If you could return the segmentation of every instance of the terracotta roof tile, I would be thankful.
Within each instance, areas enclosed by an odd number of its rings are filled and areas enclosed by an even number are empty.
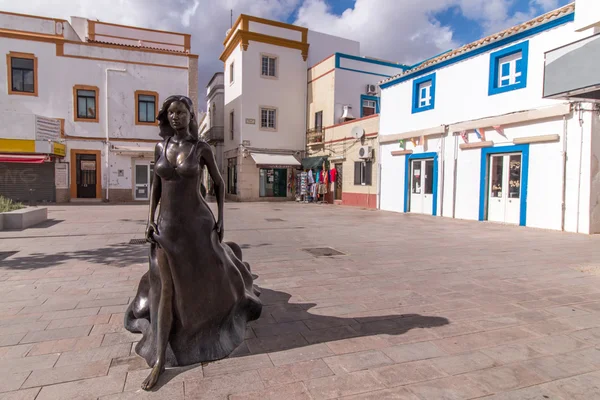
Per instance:
[[[530,29],[542,24],[556,19],[571,13],[575,10],[575,3],[571,3],[563,7],[556,9],[531,20],[496,33],[442,54],[427,60],[419,64],[415,67],[393,76],[380,81],[379,84],[383,84],[403,76],[408,75],[449,59],[453,58],[477,48]]]
[[[138,49],[148,49],[157,50],[176,53],[188,53],[183,50],[176,50],[164,48],[145,45],[140,46],[140,45],[127,44],[112,42],[113,41],[102,40],[88,39],[88,43],[96,43],[107,44],[129,48]],[[178,46],[174,44],[173,46]]]

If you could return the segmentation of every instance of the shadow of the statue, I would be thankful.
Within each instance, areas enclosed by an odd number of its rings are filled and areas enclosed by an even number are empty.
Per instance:
[[[260,298],[263,304],[262,316],[257,320],[249,323],[245,341],[227,358],[240,358],[252,355],[279,352],[324,343],[337,343],[343,346],[343,340],[348,339],[381,335],[399,336],[417,328],[425,329],[443,326],[451,323],[448,319],[438,316],[425,316],[417,314],[380,315],[369,317],[340,317],[319,315],[308,311],[318,305],[314,303],[290,303],[291,295],[287,293],[260,287],[261,293]],[[162,375],[154,390],[158,390],[177,375],[200,366],[200,364],[167,369]],[[202,363],[206,367],[212,363]],[[391,340],[388,345],[394,346]],[[381,343],[386,343],[384,338]],[[404,342],[399,339],[398,343]],[[214,362],[224,362],[220,360]]]

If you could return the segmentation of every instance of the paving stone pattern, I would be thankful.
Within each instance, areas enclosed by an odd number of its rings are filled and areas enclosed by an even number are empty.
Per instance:
[[[123,330],[123,315],[128,303],[135,294],[139,278],[147,268],[147,245],[129,243],[144,236],[147,205],[70,205],[49,207],[50,222],[22,231],[0,233],[0,400],[100,399],[105,400],[142,399],[356,399],[499,399],[600,400],[600,238],[502,225],[323,205],[287,203],[226,204],[225,238],[240,243],[262,289],[263,315],[248,328],[245,341],[229,359],[166,371],[159,382],[159,391],[145,392],[139,388],[150,368],[132,351],[139,336]],[[330,248],[343,253],[335,256],[312,255],[305,249]]]

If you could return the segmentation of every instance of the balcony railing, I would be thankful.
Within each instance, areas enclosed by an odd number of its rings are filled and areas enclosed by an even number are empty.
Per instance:
[[[313,145],[322,143],[324,140],[324,128],[320,126],[318,127],[311,128],[307,130],[307,140],[308,144],[312,144]]]
[[[216,126],[212,127],[204,133],[204,138],[207,142],[211,143],[222,142],[224,141],[224,127],[220,126]]]

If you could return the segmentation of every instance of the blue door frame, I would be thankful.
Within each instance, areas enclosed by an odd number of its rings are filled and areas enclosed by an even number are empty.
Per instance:
[[[488,163],[489,155],[493,154],[512,153],[516,153],[520,152],[522,157],[521,174],[520,210],[520,226],[526,226],[527,200],[529,152],[529,144],[522,144],[520,145],[512,145],[496,147],[484,148],[481,151],[480,191],[479,212],[479,221],[485,220],[487,204],[488,184],[489,175],[488,170]]]
[[[438,196],[437,192],[438,188],[438,156],[437,152],[426,152],[428,153],[412,154],[405,157],[405,179],[404,202],[404,213],[408,212],[410,191],[410,177],[411,173],[410,168],[410,164],[411,160],[433,159],[433,185],[432,196],[433,196],[432,213],[433,217],[437,215],[437,202]]]

